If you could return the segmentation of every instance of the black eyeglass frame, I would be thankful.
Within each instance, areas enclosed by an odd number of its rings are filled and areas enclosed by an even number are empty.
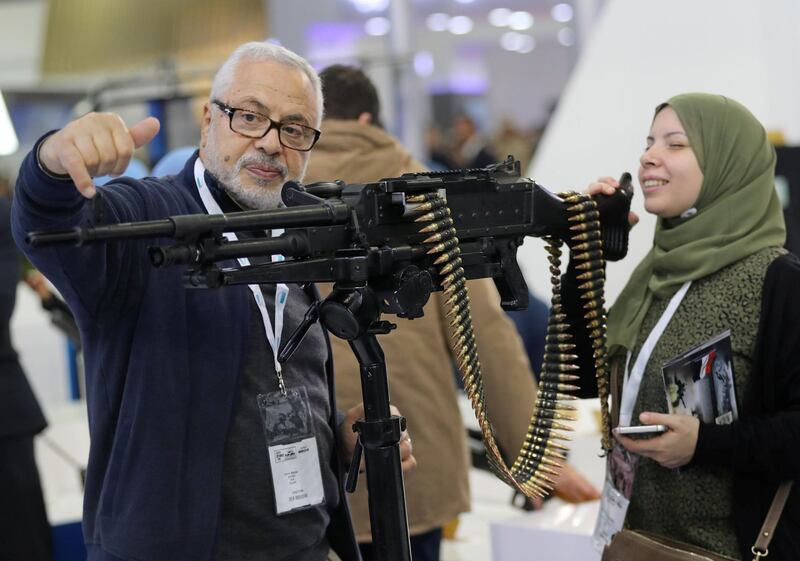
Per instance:
[[[247,138],[258,139],[265,137],[273,128],[277,130],[279,143],[283,146],[290,149],[305,152],[310,151],[314,147],[322,132],[309,126],[298,123],[284,123],[276,121],[261,113],[249,109],[233,107],[215,99],[211,102],[218,106],[222,112],[229,117],[229,127],[231,131]],[[269,125],[263,134],[255,136],[241,132],[233,128],[233,117],[237,111],[243,111],[261,116],[269,121]],[[283,140],[281,134],[282,127],[288,125],[296,126],[313,131],[314,135],[311,145],[307,148],[300,148],[288,145]]]

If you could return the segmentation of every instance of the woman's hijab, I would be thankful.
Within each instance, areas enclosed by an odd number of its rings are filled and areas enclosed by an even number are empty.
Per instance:
[[[688,218],[658,219],[652,248],[637,267],[609,313],[608,326],[608,347],[613,355],[621,348],[632,349],[641,325],[654,296],[670,297],[687,281],[702,278],[765,248],[783,246],[786,234],[782,210],[774,185],[775,152],[762,125],[746,108],[734,100],[718,95],[691,93],[673,97],[656,108],[656,114],[667,105],[673,108],[686,132],[704,178],[696,205],[697,214]]]

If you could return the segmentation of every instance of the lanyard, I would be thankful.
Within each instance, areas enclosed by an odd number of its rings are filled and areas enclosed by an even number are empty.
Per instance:
[[[275,324],[273,329],[272,322],[269,316],[261,289],[258,284],[249,284],[248,287],[253,295],[261,316],[269,346],[273,352],[273,360],[281,393],[286,396],[286,391],[282,375],[281,365],[277,359],[283,328],[284,313],[289,291],[286,284],[280,283],[276,285],[275,304]],[[195,160],[194,172],[196,183],[200,196],[208,214],[223,214],[221,209],[211,193],[205,181],[205,168],[199,157]],[[238,239],[234,232],[223,232],[224,237],[231,242]],[[251,263],[245,256],[237,259],[241,266],[247,266]],[[273,255],[272,261],[281,261],[285,258],[280,255]],[[283,230],[272,230],[273,237],[282,234]]]
[[[628,350],[625,369],[625,376],[620,404],[619,426],[629,426],[646,366],[657,343],[687,292],[692,282],[688,280],[671,299],[667,307],[645,341],[638,355],[630,375],[628,371],[632,352]]]

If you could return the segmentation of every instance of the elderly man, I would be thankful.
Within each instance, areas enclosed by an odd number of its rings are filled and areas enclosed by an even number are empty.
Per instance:
[[[316,294],[298,285],[238,286],[217,291],[184,289],[180,268],[158,271],[149,266],[145,250],[152,240],[33,250],[22,241],[27,230],[92,224],[95,214],[89,200],[100,192],[106,222],[150,220],[178,214],[231,212],[277,206],[280,186],[288,179],[302,179],[308,156],[317,139],[323,101],[318,76],[305,60],[280,46],[250,42],[237,49],[219,70],[204,110],[200,149],[180,174],[160,179],[119,179],[97,189],[91,176],[122,173],[134,150],[157,135],[159,122],[151,117],[128,129],[116,114],[88,114],[40,140],[21,166],[14,206],[14,236],[36,266],[60,289],[76,316],[85,349],[88,406],[92,443],[87,474],[83,528],[90,560],[173,561],[283,559],[325,560],[333,548],[344,561],[358,558],[340,479],[340,460],[349,458],[355,442],[349,427],[359,414],[358,407],[338,416],[334,405],[330,350],[325,333],[315,324],[290,362],[280,367],[275,359],[279,325],[291,334]],[[296,469],[282,470],[275,459],[289,445],[300,445],[306,453],[295,455]],[[281,413],[306,419],[305,431],[276,422]],[[415,463],[407,441],[400,449],[406,467]]]

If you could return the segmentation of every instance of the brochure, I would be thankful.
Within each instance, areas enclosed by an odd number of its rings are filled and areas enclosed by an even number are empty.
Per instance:
[[[726,330],[718,335],[667,361],[662,367],[662,371],[669,409],[669,413],[692,415],[698,418],[701,422],[721,425],[729,424],[738,418],[730,336],[730,331]]]

